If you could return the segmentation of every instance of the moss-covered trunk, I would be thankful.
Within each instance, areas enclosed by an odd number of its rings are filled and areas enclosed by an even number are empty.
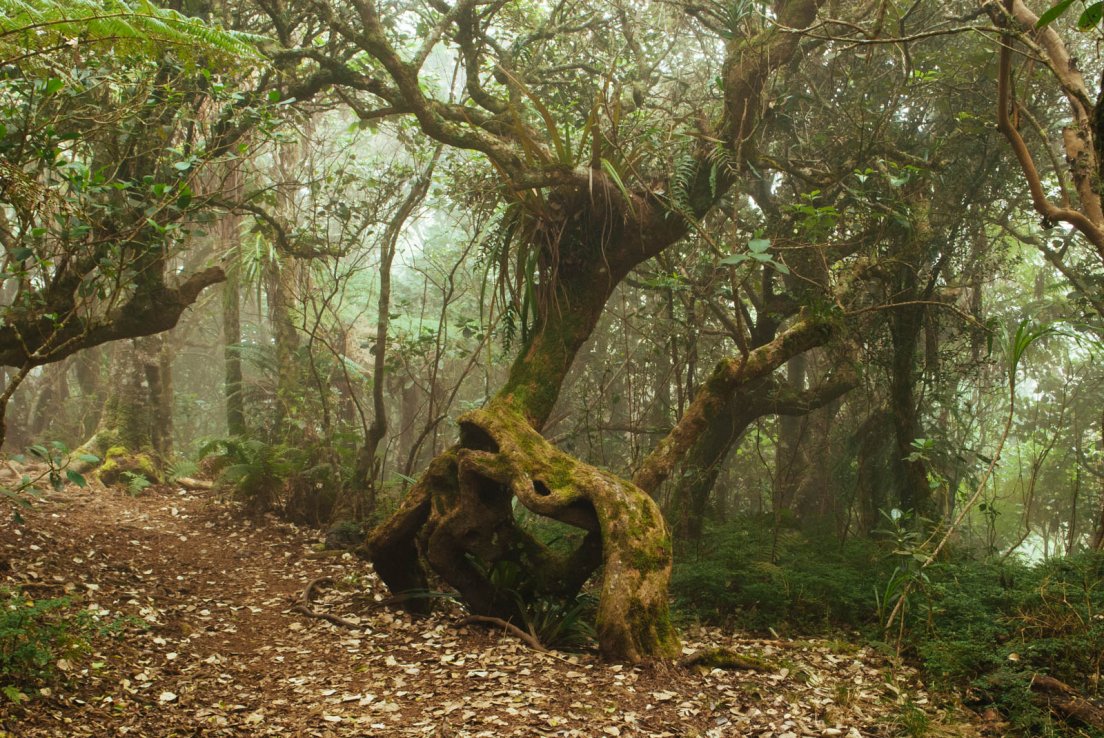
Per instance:
[[[731,448],[758,415],[751,406],[750,395],[762,391],[764,382],[756,381],[750,387],[737,392],[712,415],[705,429],[686,455],[682,470],[671,492],[667,509],[667,517],[671,522],[676,540],[683,541],[700,540],[708,501],[722,466]]]
[[[540,434],[578,351],[591,334],[614,287],[634,265],[680,235],[658,216],[655,229],[640,226],[646,204],[638,202],[632,217],[594,191],[580,190],[561,201],[559,211],[567,214],[552,244],[537,230],[528,237],[539,246],[541,275],[536,291],[537,315],[501,389],[484,409],[462,416],[460,442],[436,458],[393,516],[371,533],[364,550],[393,592],[416,590],[427,586],[422,557],[445,582],[458,590],[472,611],[518,620],[522,616],[515,598],[493,585],[491,573],[506,562],[525,573],[524,598],[572,598],[600,565],[603,571],[597,627],[600,647],[607,658],[633,662],[674,657],[680,646],[668,619],[667,589],[670,570],[670,539],[656,504],[636,486],[557,451]],[[514,514],[514,498],[531,511],[586,531],[579,545],[568,554],[552,552],[527,533]]]
[[[462,416],[460,443],[435,459],[394,516],[370,535],[366,550],[384,581],[396,592],[423,589],[427,581],[418,561],[420,554],[443,580],[458,590],[472,611],[516,620],[522,617],[513,598],[493,587],[488,573],[506,561],[527,571],[525,597],[571,598],[600,565],[603,572],[597,624],[599,644],[606,658],[634,662],[675,656],[680,646],[668,616],[667,589],[671,562],[669,537],[660,512],[649,496],[627,481],[583,463],[555,449],[537,431],[549,415],[571,361],[597,321],[603,302],[601,294],[575,300],[572,312],[555,313],[538,328],[513,365],[506,386],[485,408]],[[571,554],[556,554],[531,537],[515,519],[512,502],[515,497],[529,510],[587,531],[581,543]]]
[[[118,343],[111,364],[112,382],[98,428],[81,449],[100,458],[103,462],[98,472],[105,483],[126,482],[139,475],[151,482],[159,482],[161,465],[166,461],[162,454],[167,448],[160,423],[168,410],[163,392],[162,359],[163,335],[153,335]]]
[[[525,562],[538,590],[568,592],[583,580],[599,542],[604,570],[599,619],[599,642],[606,657],[636,661],[674,656],[679,643],[668,621],[666,593],[670,554],[667,531],[653,501],[636,485],[607,474],[554,450],[539,437],[579,348],[590,335],[614,287],[634,268],[681,239],[734,185],[737,166],[713,167],[706,146],[699,151],[687,195],[690,219],[672,209],[664,188],[647,183],[628,189],[617,174],[610,175],[596,136],[591,168],[581,171],[548,166],[537,175],[542,187],[519,184],[534,181],[511,143],[487,126],[471,137],[422,98],[416,72],[405,68],[373,13],[364,13],[364,33],[352,39],[386,68],[426,134],[446,144],[486,153],[506,179],[520,215],[510,231],[522,243],[503,252],[501,267],[518,264],[510,281],[525,288],[520,317],[536,316],[504,386],[483,410],[463,418],[460,443],[437,457],[396,513],[370,535],[364,549],[393,591],[424,587],[419,553],[477,609],[510,611],[499,599],[485,571],[502,560]],[[812,23],[821,0],[785,0],[775,9],[779,28],[732,38],[725,47],[723,114],[715,129],[738,163],[753,148],[766,86],[773,72],[791,60],[802,37],[790,31]],[[516,498],[529,509],[587,530],[584,540],[562,569],[513,521],[512,500]],[[678,434],[654,459],[652,480],[667,473],[692,441],[693,430]],[[711,380],[723,385],[738,381],[745,369],[762,374],[773,359],[768,349],[747,367],[730,363]],[[782,349],[810,340],[820,327],[785,337]],[[700,406],[689,425],[699,429],[704,419]],[[550,481],[550,470],[562,475]]]

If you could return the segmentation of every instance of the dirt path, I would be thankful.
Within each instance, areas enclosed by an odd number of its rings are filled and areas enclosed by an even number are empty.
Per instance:
[[[684,634],[688,650],[721,643],[761,660],[770,667],[764,672],[609,666],[590,655],[538,654],[502,634],[456,627],[457,611],[417,620],[370,605],[386,595],[369,566],[348,555],[320,554],[317,533],[273,520],[250,522],[212,495],[165,488],[147,490],[135,498],[120,490],[70,488],[38,501],[19,527],[0,510],[0,587],[20,586],[29,597],[72,596],[105,619],[123,614],[146,622],[147,628],[129,627],[121,637],[96,639],[93,652],[65,664],[70,682],[19,706],[0,696],[0,738],[31,736],[728,736],[895,736],[914,726],[927,725],[925,735],[971,735],[972,727],[945,723],[909,672],[894,672],[870,652],[844,644],[814,641],[746,640],[707,630]],[[338,586],[324,590],[315,607],[358,622],[358,629],[341,628],[293,611],[294,603],[308,581],[331,576]]]

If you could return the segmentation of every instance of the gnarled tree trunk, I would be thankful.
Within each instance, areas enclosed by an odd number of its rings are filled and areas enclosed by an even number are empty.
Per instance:
[[[525,585],[532,596],[572,597],[600,565],[604,566],[597,626],[600,648],[607,658],[634,662],[676,656],[680,645],[669,620],[667,594],[671,557],[667,528],[653,499],[631,483],[581,462],[555,449],[539,433],[549,416],[575,356],[596,325],[609,295],[630,268],[682,234],[664,222],[654,204],[638,202],[632,219],[612,189],[593,193],[581,189],[561,205],[571,231],[558,233],[557,248],[542,249],[542,273],[556,272],[556,280],[540,281],[540,315],[512,367],[505,385],[484,409],[462,416],[460,442],[436,458],[393,516],[370,535],[363,550],[393,592],[425,588],[421,557],[479,613],[517,619],[517,604],[494,589],[487,572],[504,560],[520,565],[529,578]],[[548,551],[516,523],[511,505],[514,496],[528,509],[587,531],[581,545],[565,558]],[[658,224],[645,229],[640,221],[652,215]]]

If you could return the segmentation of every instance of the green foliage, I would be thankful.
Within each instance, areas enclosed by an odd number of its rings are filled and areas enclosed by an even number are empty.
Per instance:
[[[808,535],[782,526],[775,532],[772,520],[759,517],[749,517],[707,530],[696,557],[676,555],[671,585],[676,608],[681,615],[758,631],[770,629],[814,633],[829,628],[864,626],[874,623],[875,609],[870,583],[892,569],[873,543],[852,539],[842,544],[828,536]]]
[[[1101,697],[1100,673],[1104,662],[1104,554],[1089,552],[1066,558],[1049,560],[1034,567],[1012,561],[965,562],[933,566],[930,585],[923,590],[924,602],[909,618],[911,646],[932,679],[942,686],[966,686],[973,701],[982,707],[996,706],[1018,730],[1028,735],[1061,735],[1070,728],[1057,722],[1031,699],[1030,684],[1033,673],[1046,674],[1073,686],[1092,700]]]
[[[36,600],[16,589],[0,588],[0,692],[13,702],[28,699],[25,693],[59,680],[70,663],[89,651],[93,639],[116,634],[126,627],[139,622],[131,618],[100,620],[89,610],[76,608],[70,597]]]
[[[277,508],[282,502],[286,481],[300,467],[301,454],[298,450],[283,444],[272,444],[256,439],[227,438],[213,440],[203,445],[198,452],[199,457],[221,456],[222,469],[218,479],[221,484],[232,489],[234,494],[251,513],[262,513]]]
[[[964,690],[970,702],[979,708],[996,707],[1022,735],[1076,735],[1032,699],[1030,684],[1033,673],[1046,674],[1067,683],[1092,700],[1102,697],[1100,676],[1104,667],[1104,554],[1089,552],[1032,566],[1012,560],[960,560],[933,564],[911,590],[902,635],[903,654],[919,661],[929,680],[941,688]],[[784,529],[775,534],[761,519],[749,518],[709,530],[696,559],[677,555],[671,589],[680,615],[748,629],[823,633],[838,629],[861,630],[877,645],[883,636],[881,623],[916,572],[917,537],[905,516],[887,516],[880,544],[855,540],[844,543]],[[904,705],[896,718],[900,735],[924,735],[923,713]]]
[[[131,471],[124,471],[121,475],[126,484],[128,493],[133,496],[137,496],[154,483],[144,475],[140,473]]]
[[[270,511],[279,511],[290,518],[318,526],[328,520],[343,480],[340,476],[342,469],[329,462],[326,447],[320,443],[296,447],[281,443],[270,443],[257,439],[231,437],[212,440],[201,445],[197,455],[219,469],[218,483],[233,493],[250,514],[259,514]]]
[[[117,51],[134,50],[149,54],[164,48],[174,48],[183,56],[193,56],[198,52],[229,59],[260,59],[258,45],[264,37],[209,26],[200,19],[186,16],[176,11],[156,7],[147,0],[0,0],[0,58],[6,63],[67,45],[71,39],[109,43]]]
[[[70,467],[73,459],[66,445],[59,441],[53,441],[46,444],[35,444],[27,448],[27,454],[46,464],[46,469],[35,476],[24,474],[17,484],[9,486],[0,485],[0,499],[6,502],[13,507],[13,519],[18,523],[23,522],[18,510],[30,506],[30,497],[42,491],[42,482],[46,481],[51,489],[59,492],[67,481],[82,488],[87,485],[86,477]],[[98,457],[84,453],[76,455],[76,459],[84,463],[99,463]],[[26,457],[18,455],[13,458],[17,461],[23,461]]]
[[[180,478],[193,476],[199,472],[199,466],[195,461],[188,459],[180,459],[168,465],[165,471],[165,478],[169,481],[174,482]]]
[[[581,593],[572,598],[562,599],[532,594],[524,569],[513,562],[506,560],[499,561],[488,567],[473,558],[471,562],[490,582],[498,599],[512,603],[520,614],[522,622],[515,624],[529,633],[547,648],[567,651],[583,649],[593,644],[596,636],[594,625],[598,601],[596,597],[588,593]]]

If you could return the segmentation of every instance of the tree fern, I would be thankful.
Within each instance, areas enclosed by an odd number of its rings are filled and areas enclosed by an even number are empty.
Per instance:
[[[0,63],[10,63],[73,43],[109,42],[117,52],[139,51],[148,53],[172,47],[183,57],[202,54],[225,61],[261,58],[258,46],[265,38],[256,35],[222,29],[172,10],[159,8],[144,0],[0,0]]]

